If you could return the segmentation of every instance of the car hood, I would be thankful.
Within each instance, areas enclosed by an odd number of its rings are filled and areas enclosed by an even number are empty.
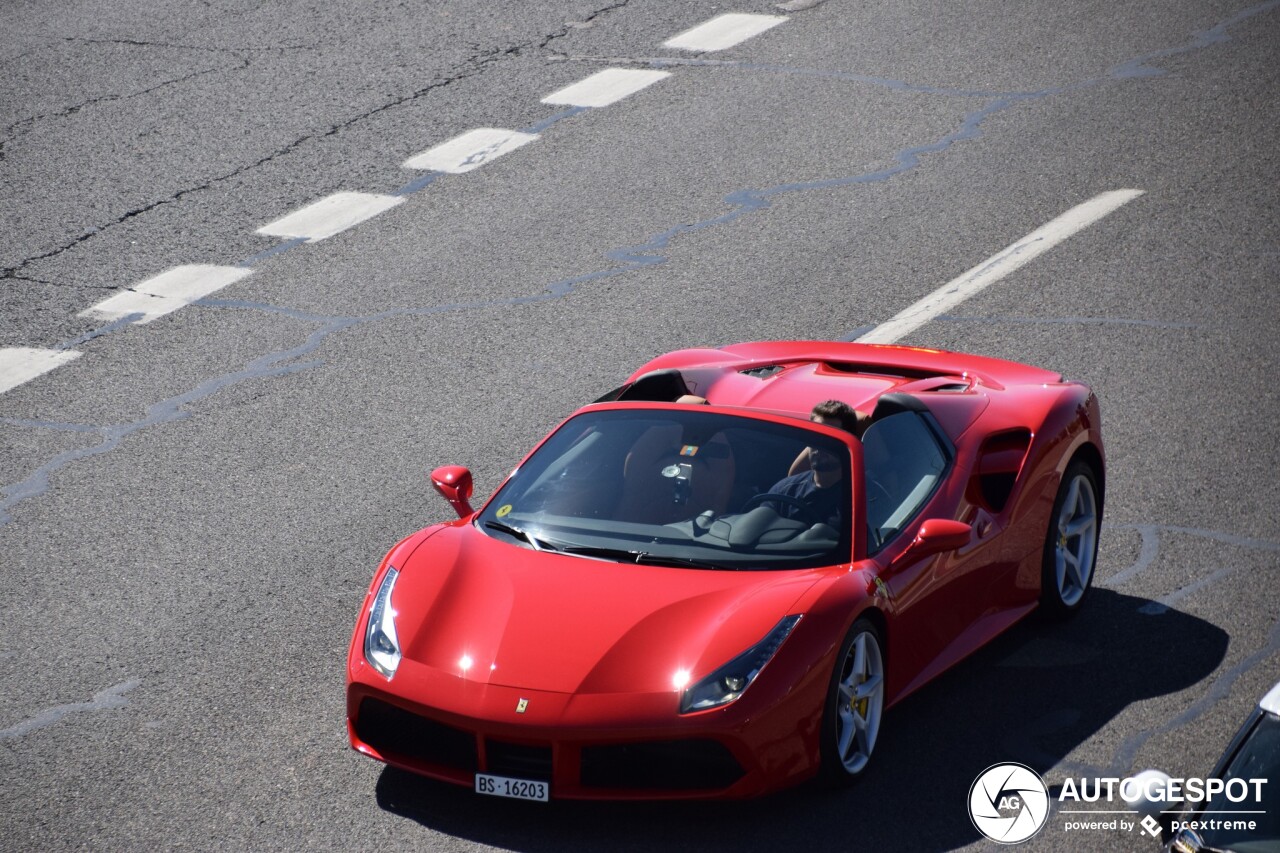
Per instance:
[[[564,693],[620,693],[670,691],[677,672],[685,671],[696,680],[761,640],[820,577],[817,571],[755,572],[638,566],[535,551],[489,537],[469,525],[446,528],[416,549],[401,570],[392,601],[403,652],[412,661],[480,683]]]

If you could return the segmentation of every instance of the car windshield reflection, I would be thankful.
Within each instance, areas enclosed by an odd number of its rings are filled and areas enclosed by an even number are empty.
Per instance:
[[[593,559],[694,568],[785,569],[835,564],[849,561],[852,506],[849,450],[841,441],[805,427],[687,407],[664,409],[622,407],[585,412],[565,423],[520,467],[478,517],[477,526],[487,534],[521,546]]]

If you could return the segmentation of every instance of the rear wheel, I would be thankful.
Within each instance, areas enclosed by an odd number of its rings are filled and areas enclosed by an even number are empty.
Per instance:
[[[1100,523],[1100,507],[1096,476],[1092,468],[1084,462],[1076,461],[1069,466],[1063,477],[1053,508],[1043,553],[1041,603],[1044,610],[1051,616],[1064,617],[1075,613],[1081,606],[1091,586],[1095,569]]]
[[[821,746],[823,774],[829,781],[846,784],[861,778],[868,764],[878,736],[884,708],[885,664],[880,635],[874,624],[868,619],[860,619],[855,622],[841,647],[833,673],[824,715]]]

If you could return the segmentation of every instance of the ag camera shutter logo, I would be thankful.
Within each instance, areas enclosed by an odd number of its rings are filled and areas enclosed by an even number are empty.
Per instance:
[[[987,838],[1000,844],[1015,844],[1028,840],[1042,828],[1047,820],[1049,809],[1048,789],[1041,776],[1027,766],[1016,763],[1001,763],[989,767],[976,778],[970,790],[968,803],[969,813],[974,826]]]

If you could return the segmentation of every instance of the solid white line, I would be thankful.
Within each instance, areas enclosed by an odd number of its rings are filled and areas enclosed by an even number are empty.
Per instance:
[[[437,171],[458,174],[467,172],[538,139],[539,135],[494,128],[477,128],[412,157],[402,163],[402,168]]]
[[[68,350],[61,351],[20,347],[0,349],[0,394],[10,390],[80,356],[80,352]]]
[[[661,71],[608,68],[541,99],[544,104],[585,107],[601,107],[609,105],[669,76],[670,72]]]
[[[179,309],[251,274],[252,270],[240,267],[205,265],[184,265],[172,269],[139,283],[130,289],[115,295],[80,313],[79,316],[105,320],[117,320],[133,314],[142,314],[135,322],[146,323]]]
[[[718,16],[688,30],[663,43],[664,47],[700,52],[719,51],[736,45],[787,21],[786,16],[775,16],[731,13]]]
[[[292,238],[303,238],[309,241],[318,241],[339,233],[402,203],[405,198],[352,192],[339,192],[322,199],[257,229],[259,234]]]
[[[987,260],[929,294],[884,323],[856,340],[860,343],[893,343],[1016,270],[1049,249],[1141,195],[1144,191],[1128,189],[1104,193],[1071,209]]]

